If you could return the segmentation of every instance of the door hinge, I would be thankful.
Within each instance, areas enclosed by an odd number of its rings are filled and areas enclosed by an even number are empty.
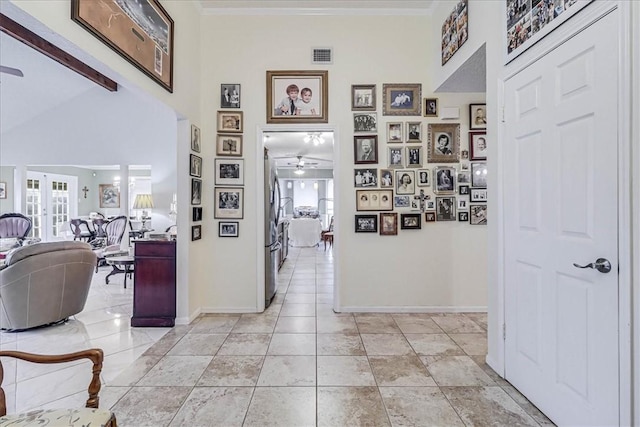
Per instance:
[[[506,323],[503,323],[503,340],[506,340]]]

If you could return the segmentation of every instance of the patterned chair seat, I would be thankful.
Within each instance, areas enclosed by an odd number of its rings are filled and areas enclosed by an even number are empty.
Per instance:
[[[77,409],[53,409],[45,410],[41,409],[19,414],[13,414],[0,417],[0,427],[19,427],[46,426],[85,427],[89,426],[94,427],[116,427],[116,421],[113,413],[107,410],[88,408],[81,408]]]

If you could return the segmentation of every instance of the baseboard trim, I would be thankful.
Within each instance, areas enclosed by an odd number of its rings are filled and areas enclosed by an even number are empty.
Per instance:
[[[231,313],[235,314],[240,313],[240,314],[247,313],[259,313],[256,307],[201,307],[200,309],[202,314],[227,314]]]
[[[372,307],[350,306],[340,307],[340,312],[375,313],[436,313],[447,312],[460,313],[464,312],[473,313],[478,313],[487,312],[487,306],[384,306]]]
[[[201,308],[197,308],[192,314],[187,317],[177,317],[175,320],[175,324],[178,325],[187,325],[193,322],[201,313]]]

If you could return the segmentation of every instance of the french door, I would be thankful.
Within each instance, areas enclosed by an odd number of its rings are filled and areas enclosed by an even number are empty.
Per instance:
[[[30,236],[39,238],[45,241],[64,240],[70,218],[77,217],[77,177],[64,175],[28,171],[26,186],[26,216],[32,220],[32,228]]]

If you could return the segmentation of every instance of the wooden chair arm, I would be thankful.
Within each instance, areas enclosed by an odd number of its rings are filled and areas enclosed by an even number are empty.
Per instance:
[[[72,353],[57,355],[47,355],[35,354],[17,351],[0,351],[0,357],[10,357],[30,362],[42,364],[59,363],[69,362],[86,358],[92,361],[93,365],[92,372],[92,379],[89,385],[88,390],[89,397],[86,403],[86,408],[98,408],[99,402],[98,394],[101,387],[100,376],[104,355],[102,349],[95,348]],[[4,373],[1,361],[0,362],[0,416],[6,415],[6,405],[5,394],[2,385]]]

